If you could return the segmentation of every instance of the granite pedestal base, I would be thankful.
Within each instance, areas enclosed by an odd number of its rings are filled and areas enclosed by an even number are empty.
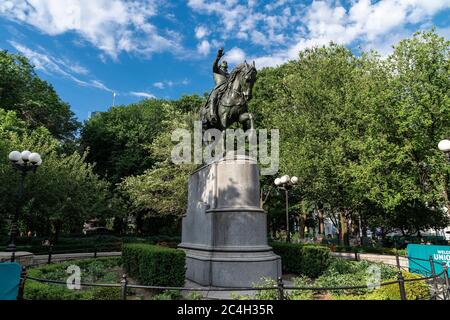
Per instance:
[[[274,254],[271,247],[267,243],[267,220],[266,213],[260,207],[259,169],[255,161],[245,155],[241,157],[226,158],[213,162],[200,168],[190,176],[187,214],[183,217],[182,226],[182,243],[178,246],[186,251],[186,278],[204,286],[229,287],[246,287],[260,281],[262,277],[269,277],[275,279],[281,276],[281,258]]]

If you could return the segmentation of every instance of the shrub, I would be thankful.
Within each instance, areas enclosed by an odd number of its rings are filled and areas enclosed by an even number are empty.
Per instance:
[[[82,272],[82,282],[88,282],[93,277],[92,272],[95,272],[95,278],[104,283],[118,283],[119,275],[116,271],[111,271],[111,268],[118,267],[120,259],[116,258],[100,258],[98,259],[93,259],[74,261],[70,261],[62,263],[57,263],[27,270],[28,276],[41,279],[65,281],[68,276],[66,270],[69,265],[75,265],[79,266]],[[42,283],[30,279],[25,282],[24,298],[31,300],[116,300],[120,299],[120,288],[116,287],[84,287],[80,290],[70,290],[63,284]],[[90,269],[91,265],[95,267]],[[107,278],[111,281],[106,281]]]
[[[313,291],[311,290],[293,290],[290,294],[289,299],[292,300],[312,300],[313,298]],[[301,276],[302,277],[297,277],[293,279],[295,288],[296,287],[310,287],[311,285],[311,281],[307,277]]]
[[[278,298],[278,290],[276,289],[267,289],[265,290],[260,290],[256,291],[255,298],[257,300],[277,300]],[[267,277],[263,277],[258,283],[253,284],[254,289],[255,288],[276,287],[277,287],[277,281],[271,278]],[[285,292],[285,296],[287,297],[289,293]]]
[[[395,267],[391,266],[381,263],[371,262],[363,260],[364,261],[356,261],[336,258],[332,258],[329,266],[327,270],[322,275],[341,274],[354,274],[359,273],[367,277],[367,272],[369,267],[376,266],[380,269],[381,276],[381,280],[387,280],[393,277],[397,274]]]
[[[365,275],[361,273],[357,273],[341,274],[334,272],[328,272],[317,278],[314,284],[315,287],[329,287],[352,286],[357,286],[366,285],[366,279]],[[367,289],[346,289],[342,290],[328,290],[333,296],[348,295],[352,295],[365,294],[367,291]]]
[[[311,300],[313,296],[312,290],[291,290],[293,291],[284,290],[284,298],[288,300]],[[277,289],[266,289],[268,290],[262,290],[256,291],[255,299],[260,300],[275,300],[279,299],[279,294]],[[254,288],[274,287],[275,288],[277,287],[277,281],[271,278],[263,277],[258,283],[253,285]],[[295,287],[306,287],[310,286],[310,280],[307,278],[302,276],[293,279]],[[237,299],[244,300],[248,297],[245,296],[236,296]]]
[[[181,250],[162,247],[153,245],[143,244],[124,244],[122,255],[123,266],[130,276],[136,278],[140,284],[158,286],[183,286],[185,281],[185,253]]]
[[[179,300],[183,297],[182,296],[179,290],[166,290],[161,293],[154,296],[153,296],[152,300]]]
[[[428,285],[425,281],[421,280],[422,281],[411,281],[405,282],[405,286],[406,296],[407,300],[429,300],[431,297],[430,290]],[[401,300],[399,284],[395,282],[394,284],[383,286],[374,290],[373,292],[367,295],[366,300]],[[402,274],[405,280],[408,279],[418,279],[422,277],[419,275],[407,272],[403,272]],[[393,278],[387,281],[393,281],[397,280],[397,278]]]
[[[320,287],[354,286],[364,286],[368,284],[369,276],[373,273],[369,273],[371,267],[378,267],[380,272],[380,280],[385,282],[396,275],[396,270],[394,267],[378,263],[363,261],[358,262],[344,259],[331,259],[330,266],[315,282],[315,286]],[[353,297],[352,300],[357,296],[368,294],[368,289],[361,289],[330,290],[329,292],[333,295],[333,298],[337,298],[343,296]]]
[[[203,296],[202,294],[198,292],[193,291],[189,293],[188,293],[186,297],[187,300],[203,300]]]
[[[231,295],[231,299],[234,300],[252,300],[253,298],[251,296],[247,295],[240,295],[234,292],[232,292]]]
[[[315,278],[321,275],[329,266],[331,256],[329,248],[322,246],[274,242],[270,244],[273,248],[274,252],[280,256],[282,260],[282,264],[283,272],[297,274]]]

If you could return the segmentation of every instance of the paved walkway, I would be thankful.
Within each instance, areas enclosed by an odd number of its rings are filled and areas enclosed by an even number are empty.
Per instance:
[[[82,259],[93,258],[96,254],[92,252],[90,253],[79,253],[57,254],[52,254],[51,262],[58,262],[72,260],[77,260]],[[35,255],[34,258],[34,264],[43,264],[47,263],[48,259],[48,254],[44,255]],[[110,257],[121,256],[122,252],[97,252],[97,257]]]
[[[380,262],[389,265],[396,266],[397,264],[395,255],[369,254],[371,253],[359,253],[359,259],[374,262]],[[341,252],[332,252],[332,256],[337,258],[350,259],[355,259],[355,253]],[[399,257],[400,265],[401,267],[408,268],[409,266],[408,259],[404,257]]]

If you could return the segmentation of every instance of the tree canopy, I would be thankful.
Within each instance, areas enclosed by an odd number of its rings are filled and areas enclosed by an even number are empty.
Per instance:
[[[26,122],[28,128],[33,129],[43,126],[48,129],[53,136],[60,140],[72,140],[75,136],[76,131],[80,125],[76,119],[68,104],[62,101],[54,89],[48,82],[44,81],[37,76],[33,67],[26,57],[19,55],[9,53],[6,50],[0,51],[0,109],[15,111],[17,116]]]
[[[376,226],[414,231],[431,227],[442,227],[447,221],[442,209],[446,199],[442,196],[445,186],[444,179],[448,165],[436,144],[448,135],[450,119],[449,41],[431,32],[422,32],[400,42],[388,58],[381,57],[374,52],[362,53],[358,56],[345,47],[334,44],[300,51],[298,59],[276,68],[268,68],[259,72],[251,107],[258,116],[260,125],[267,128],[280,128],[281,137],[280,150],[280,162],[281,172],[299,176],[300,185],[295,191],[302,201],[314,202],[318,208],[324,208],[340,229],[345,229],[346,221],[351,218],[374,222]],[[425,208],[434,209],[433,219],[426,219]],[[293,215],[305,218],[301,208]]]
[[[339,230],[343,241],[355,226],[364,230],[381,226],[384,234],[395,229],[409,235],[430,228],[444,228],[449,222],[444,208],[450,206],[448,196],[450,165],[437,148],[438,142],[450,134],[450,42],[432,31],[419,33],[398,43],[390,55],[381,57],[376,51],[359,52],[334,44],[302,50],[296,59],[276,67],[259,70],[250,106],[259,128],[280,129],[280,173],[299,177],[299,185],[291,193],[290,217],[301,227],[320,225],[327,216]],[[27,179],[26,198],[21,207],[24,227],[44,231],[52,230],[77,231],[88,217],[118,217],[120,222],[127,216],[134,216],[140,232],[144,230],[143,224],[154,219],[176,224],[186,210],[188,177],[196,165],[177,165],[171,162],[172,130],[183,128],[190,130],[205,99],[197,95],[184,96],[177,100],[149,99],[126,106],[114,107],[87,120],[83,125],[79,139],[79,150],[68,152],[60,142],[72,138],[78,125],[68,105],[61,101],[51,86],[37,77],[26,58],[1,51],[0,59],[0,158],[13,149],[31,149],[43,154],[43,167]],[[0,165],[0,224],[4,222],[15,206],[16,177],[6,161]],[[284,227],[283,198],[272,187],[274,177],[262,176],[261,183],[264,191],[272,190],[271,196],[262,198],[273,230]]]
[[[41,235],[57,234],[62,231],[69,232],[81,232],[84,223],[88,218],[110,216],[114,213],[109,200],[108,183],[97,176],[93,171],[93,166],[85,162],[85,155],[75,152],[71,154],[62,154],[59,141],[54,138],[46,128],[42,127],[29,131],[25,122],[17,118],[14,112],[0,109],[0,159],[6,159],[11,150],[30,150],[41,154],[43,162],[35,173],[29,172],[25,181],[25,192],[23,201],[17,202],[17,190],[19,183],[19,174],[13,170],[7,161],[0,162],[0,218],[0,224],[4,223],[15,211],[18,206],[21,212],[21,224],[24,230],[32,230]]]

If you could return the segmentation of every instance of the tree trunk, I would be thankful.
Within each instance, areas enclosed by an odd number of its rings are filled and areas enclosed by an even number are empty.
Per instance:
[[[361,245],[364,245],[364,239],[367,238],[367,227],[365,222],[363,218],[360,218],[361,224],[361,234],[362,232],[361,241]]]
[[[306,218],[306,214],[301,213],[298,220],[299,226],[299,235],[300,239],[304,239],[305,235],[305,228]]]
[[[381,239],[384,241],[386,237],[385,227],[384,229],[382,226],[381,231]]]
[[[324,236],[325,236],[324,218],[324,216],[323,211],[317,208],[318,215],[319,221],[319,235]]]
[[[51,242],[52,244],[56,244],[58,242],[62,226],[62,222],[60,221],[56,221],[53,223],[54,227],[54,233],[53,238]]]
[[[340,212],[339,214],[340,230],[339,234],[340,238],[340,244],[344,244],[346,246],[350,245],[349,244],[348,229],[347,220],[344,214],[345,213]]]

